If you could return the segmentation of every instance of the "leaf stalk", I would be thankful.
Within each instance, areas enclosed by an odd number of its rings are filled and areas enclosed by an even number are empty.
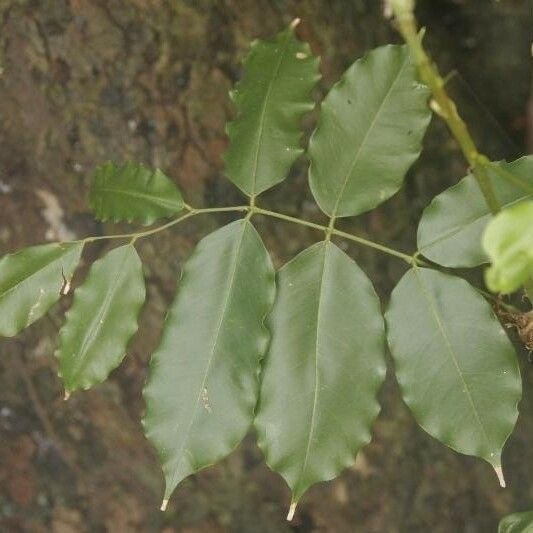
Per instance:
[[[256,206],[247,205],[213,208],[194,208],[186,204],[186,213],[174,219],[163,225],[144,231],[125,234],[96,236],[88,237],[79,242],[88,243],[101,240],[124,239],[130,239],[134,242],[139,239],[161,232],[197,215],[218,213],[239,212],[247,213],[247,218],[251,218],[253,215],[258,214],[311,228],[324,233],[327,239],[333,235],[379,251],[386,254],[402,259],[410,265],[418,262],[416,257],[353,234],[336,229],[331,223],[327,226],[294,217],[281,213],[260,208]]]

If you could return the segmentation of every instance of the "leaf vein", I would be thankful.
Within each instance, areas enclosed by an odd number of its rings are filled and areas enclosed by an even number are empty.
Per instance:
[[[317,317],[316,321],[317,325],[315,345],[315,379],[314,396],[310,427],[307,444],[301,471],[298,481],[295,485],[296,488],[304,476],[308,462],[312,443],[316,429],[316,416],[319,400],[320,381],[319,362],[320,351],[319,348],[319,334],[321,319],[323,298],[322,295],[325,283],[327,270],[329,249],[327,241],[324,241],[324,259],[319,290],[319,299],[317,311]]]
[[[180,447],[177,453],[177,463],[174,469],[171,480],[167,487],[167,491],[174,486],[183,458],[183,454],[187,451],[186,447],[192,427],[194,424],[204,389],[216,354],[216,350],[222,328],[226,315],[227,308],[233,291],[238,264],[238,259],[247,227],[247,222],[244,222],[242,233],[234,252],[232,271],[229,279],[228,288],[218,323],[215,330],[214,340],[200,387],[198,396],[191,414],[191,418],[186,430]],[[176,427],[176,437],[179,431],[179,423]]]
[[[405,61],[394,80],[382,101],[363,139],[362,140],[345,177],[342,183],[331,217],[336,217],[341,199],[342,199],[350,177],[354,169],[357,164],[362,151],[371,133],[391,95],[410,61],[409,56],[407,56]]]
[[[266,92],[265,97],[261,111],[259,125],[259,132],[254,157],[254,166],[252,174],[253,183],[252,186],[251,196],[252,198],[256,195],[257,176],[257,172],[259,164],[259,155],[260,149],[265,127],[266,113],[272,89],[286,54],[291,35],[290,29],[287,34],[279,60],[274,70]]]
[[[490,447],[490,441],[487,434],[476,406],[471,392],[458,361],[452,344],[449,338],[445,327],[441,319],[436,305],[430,292],[424,283],[419,273],[417,268],[414,268],[414,272],[416,279],[421,287],[422,293],[428,303],[429,308],[432,315],[443,338],[446,350],[450,357],[462,383],[475,418],[489,447]]]

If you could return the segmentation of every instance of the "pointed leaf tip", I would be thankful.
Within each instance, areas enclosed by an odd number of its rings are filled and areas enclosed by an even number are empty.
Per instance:
[[[297,17],[298,18],[293,19],[293,20],[290,25],[290,29],[291,28],[293,29],[297,27],[301,21],[301,19]]]
[[[79,389],[86,389],[105,380],[111,370],[117,367],[125,356],[128,342],[137,329],[137,318],[145,299],[145,288],[141,261],[133,246],[126,245],[113,250],[94,263],[84,284],[75,291],[73,304],[66,316],[66,320],[60,332],[59,348],[56,353],[66,390],[70,392]]]
[[[164,498],[166,499],[163,499],[162,503],[160,507],[160,510],[163,512],[165,512],[167,508],[169,500],[169,499]]]
[[[248,432],[257,402],[259,369],[269,337],[262,321],[272,306],[275,294],[274,271],[267,251],[250,221],[240,219],[218,230],[202,240],[184,266],[176,298],[168,313],[160,344],[152,358],[149,379],[145,389],[146,411],[144,426],[146,434],[159,453],[166,480],[165,499],[169,497],[180,481],[191,474],[218,461],[230,453]]]
[[[291,489],[293,506],[312,484],[334,478],[343,468],[353,465],[357,451],[370,440],[370,430],[380,408],[376,396],[385,376],[384,327],[379,301],[369,280],[353,260],[331,242],[320,242],[302,252],[278,272],[276,301],[267,323],[272,332],[269,350],[264,361],[259,405],[255,420],[258,442],[269,466],[284,477]],[[353,376],[357,376],[358,387],[354,387]],[[299,401],[292,401],[294,394],[298,395]]]
[[[303,135],[301,120],[314,106],[312,91],[320,76],[318,62],[313,56],[308,44],[301,41],[294,35],[294,29],[301,19],[295,19],[287,29],[282,31],[272,40],[253,43],[250,51],[243,63],[243,76],[231,94],[237,113],[236,118],[226,126],[230,144],[224,156],[226,176],[248,196],[256,196],[284,180],[293,164],[302,152],[301,139]]]
[[[286,519],[286,520],[290,522],[293,520],[295,513],[297,505],[297,502],[292,502],[289,509]]]
[[[506,488],[506,482],[504,476],[503,470],[501,466],[493,466],[494,470],[498,478],[499,483],[501,488]]]
[[[136,163],[130,162],[120,165],[110,162],[99,167],[93,175],[90,192],[90,207],[98,220],[118,222],[120,221],[137,222],[148,225],[159,219],[177,214],[184,208],[184,204],[181,193],[174,183],[162,172],[158,168],[154,171]]]
[[[414,268],[405,275],[392,293],[386,316],[390,350],[395,363],[396,374],[404,399],[422,428],[434,437],[458,452],[483,458],[494,467],[501,483],[500,454],[517,420],[522,387],[517,358],[513,346],[486,300],[465,280],[427,268]],[[475,327],[466,326],[456,315],[459,308],[463,317],[475,317]],[[460,420],[449,414],[461,412]]]

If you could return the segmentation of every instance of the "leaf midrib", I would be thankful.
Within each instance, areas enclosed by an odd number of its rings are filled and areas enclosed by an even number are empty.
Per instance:
[[[283,48],[280,57],[269,82],[260,115],[259,130],[254,158],[254,165],[252,173],[252,189],[250,194],[252,198],[256,195],[257,177],[257,173],[259,162],[259,154],[263,136],[266,117],[266,111],[269,101],[271,92],[286,54],[292,33],[288,29],[287,35],[283,44]]]
[[[447,231],[447,233],[441,235],[436,239],[420,247],[418,251],[422,253],[427,250],[433,247],[441,242],[453,237],[478,222],[485,217],[492,215],[488,209],[487,212],[481,215],[477,215],[469,218],[463,221],[462,225],[457,225]],[[506,203],[501,206],[502,209],[508,208],[529,198],[533,198],[533,195],[527,195],[510,202]]]
[[[431,313],[443,338],[446,350],[450,357],[462,383],[476,420],[490,449],[490,441],[477,409],[471,392],[468,384],[463,375],[463,373],[459,364],[452,344],[449,338],[445,327],[441,319],[436,305],[430,292],[424,283],[422,277],[418,271],[416,267],[413,270],[416,279],[428,304]]]
[[[319,286],[319,300],[317,310],[317,329],[315,343],[315,377],[314,398],[307,444],[304,459],[298,480],[294,487],[294,493],[304,478],[308,462],[312,443],[316,427],[317,411],[319,400],[320,381],[319,362],[320,352],[319,347],[320,329],[322,305],[323,299],[322,295],[326,277],[329,249],[328,242],[324,240],[323,264],[321,278]]]
[[[105,187],[94,187],[93,191],[95,194],[100,192],[128,196],[140,199],[146,200],[160,206],[172,208],[181,207],[181,203],[169,201],[163,198],[145,193],[125,189]]]
[[[234,252],[232,270],[229,279],[228,288],[218,323],[215,332],[214,340],[201,385],[199,388],[198,396],[194,406],[189,424],[186,430],[180,447],[176,453],[178,461],[172,475],[171,482],[167,484],[166,491],[167,493],[165,497],[170,496],[169,491],[173,490],[183,458],[185,447],[188,441],[192,427],[196,419],[198,408],[216,353],[216,349],[224,321],[226,317],[228,305],[233,291],[238,264],[238,259],[247,227],[247,222],[243,221],[243,226],[242,233],[236,246]],[[179,431],[179,423],[176,426],[176,435]]]
[[[111,287],[107,292],[103,303],[98,313],[93,320],[89,329],[84,337],[78,352],[77,363],[71,370],[71,378],[74,379],[84,370],[89,362],[86,356],[94,339],[104,324],[100,322],[107,313],[114,295],[125,272],[124,265],[128,259],[129,250],[125,254],[117,273],[113,279]]]
[[[340,202],[343,196],[349,180],[352,173],[359,160],[362,151],[368,139],[380,116],[392,93],[400,79],[405,69],[410,63],[410,59],[409,55],[406,55],[405,61],[394,80],[382,101],[357,151],[345,177],[337,198],[331,217],[336,218]]]

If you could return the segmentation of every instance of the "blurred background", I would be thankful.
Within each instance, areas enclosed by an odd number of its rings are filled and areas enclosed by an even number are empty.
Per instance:
[[[533,371],[524,352],[521,357],[525,389],[517,428],[505,449],[504,466],[509,487],[502,491],[489,464],[448,450],[418,428],[401,400],[392,374],[381,393],[382,408],[371,443],[336,481],[315,485],[302,500],[293,523],[284,522],[290,494],[282,479],[265,467],[252,435],[225,461],[186,480],[176,491],[165,514],[159,512],[164,481],[153,450],[143,436],[140,420],[143,411],[142,392],[148,361],[158,339],[164,313],[173,296],[181,265],[200,238],[230,218],[202,217],[138,244],[145,263],[148,297],[140,327],[124,363],[105,384],[85,393],[76,393],[65,403],[54,356],[57,334],[68,299],[17,338],[0,340],[0,532],[176,532],[199,533],[244,532],[493,532],[504,513],[533,508]],[[233,112],[226,93],[240,76],[240,63],[251,39],[271,37],[297,16],[303,19],[298,32],[321,58],[323,78],[315,94],[320,99],[348,65],[376,45],[399,41],[377,0],[0,0],[0,225],[0,256],[28,245],[126,229],[96,223],[87,211],[88,178],[95,166],[107,160],[133,159],[162,169],[179,184],[189,204],[197,206],[227,205],[240,201],[237,189],[224,179],[221,156],[226,146],[224,124]],[[533,150],[533,115],[531,45],[533,34],[533,6],[529,0],[419,0],[418,16],[428,29],[426,43],[444,74],[450,74],[449,88],[472,127],[478,144],[490,157],[511,159]],[[466,175],[465,163],[442,123],[434,119],[425,141],[425,152],[408,176],[404,189],[375,212],[341,224],[347,229],[407,251],[414,250],[417,219],[432,197]],[[306,183],[306,161],[297,162],[287,182],[262,197],[262,205],[313,220],[323,220],[313,202]],[[319,237],[314,231],[258,218],[256,222],[277,267]],[[350,245],[347,250],[373,279],[384,303],[405,265],[373,251]],[[88,248],[76,282],[82,279],[90,263],[110,245],[101,242]],[[314,125],[313,115],[305,121],[308,132]]]

